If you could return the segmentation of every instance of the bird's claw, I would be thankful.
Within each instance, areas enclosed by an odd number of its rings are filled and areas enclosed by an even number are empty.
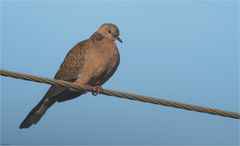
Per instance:
[[[104,92],[103,91],[102,87],[98,85],[94,86],[88,85],[87,88],[88,91],[93,93],[91,94],[95,96],[98,95],[100,93]]]

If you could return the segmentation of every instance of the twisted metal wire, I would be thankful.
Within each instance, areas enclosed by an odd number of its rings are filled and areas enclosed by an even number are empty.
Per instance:
[[[177,102],[150,97],[139,95],[127,93],[124,92],[111,90],[107,89],[103,89],[103,92],[99,93],[105,95],[118,97],[127,99],[134,100],[156,104],[166,106],[193,111],[211,114],[226,117],[237,119],[240,119],[240,114],[238,113],[227,111],[211,108],[200,106],[188,104]],[[77,90],[83,91],[87,91],[89,90],[85,89],[81,86],[77,85],[77,84],[61,80],[52,79],[43,77],[20,73],[8,71],[6,70],[0,70],[0,75],[15,78],[20,79],[42,83],[50,84],[54,85],[58,85]]]

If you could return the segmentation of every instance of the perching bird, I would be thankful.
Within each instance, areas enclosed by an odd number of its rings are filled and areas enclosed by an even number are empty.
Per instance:
[[[55,79],[63,80],[76,83],[80,85],[84,86],[96,94],[102,91],[101,85],[105,83],[113,74],[116,70],[119,64],[120,60],[118,49],[116,45],[115,40],[117,40],[122,43],[122,41],[119,36],[119,30],[115,24],[105,23],[88,39],[80,42],[77,44],[69,51],[59,69],[54,78]],[[27,116],[21,124],[19,128],[29,128],[32,124],[36,124],[41,118],[48,109],[51,106],[55,103],[73,99],[83,94],[85,91],[74,91],[65,87],[54,85],[52,85],[48,90],[41,100],[32,110]],[[94,91],[92,87],[96,87],[97,91]]]

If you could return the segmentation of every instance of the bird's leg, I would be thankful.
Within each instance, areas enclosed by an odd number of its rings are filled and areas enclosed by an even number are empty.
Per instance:
[[[103,92],[103,89],[102,88],[98,83],[95,87],[97,88],[97,92],[96,93],[98,94]]]
[[[93,93],[91,94],[95,96],[97,95],[102,92],[103,92],[103,90],[101,86],[100,85],[90,86],[92,85],[87,85],[87,90]]]

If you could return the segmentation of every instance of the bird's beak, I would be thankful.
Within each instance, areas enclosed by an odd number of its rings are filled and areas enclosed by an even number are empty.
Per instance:
[[[117,37],[117,39],[121,44],[123,42],[120,37]]]

